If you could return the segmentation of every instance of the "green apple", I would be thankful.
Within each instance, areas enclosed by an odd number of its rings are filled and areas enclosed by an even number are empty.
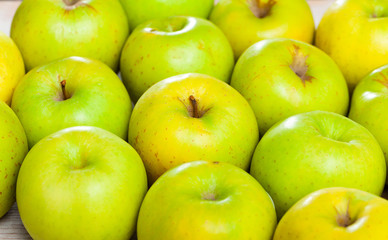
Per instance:
[[[313,41],[315,27],[313,17],[309,6],[305,0],[220,0],[213,10],[210,16],[210,20],[216,24],[225,33],[231,44],[237,59],[248,47],[257,42],[265,39],[278,38],[290,38],[310,43]]]
[[[388,89],[388,64],[374,71],[364,78],[356,87],[352,97],[352,102],[349,114],[349,118],[359,123],[368,129],[375,137],[379,143],[384,153],[388,167]]]
[[[8,105],[0,101],[0,180],[0,218],[9,210],[15,201],[16,181],[20,166],[28,150],[27,139],[23,128],[17,117]]]
[[[384,199],[369,193],[355,189],[341,188],[331,188],[320,190],[308,195],[296,203],[285,215],[280,221],[275,233],[273,240],[364,240],[368,239],[379,240],[384,240],[388,239],[388,233],[387,229],[388,223],[388,201]]]
[[[206,20],[192,17],[177,16],[162,19],[152,20],[138,26],[128,39],[123,50],[120,64],[123,80],[131,96],[137,101],[144,92],[155,83],[169,77],[181,74],[194,72],[210,75],[226,82],[229,82],[234,65],[233,51],[224,34],[212,23]]]
[[[161,176],[149,190],[142,204],[138,219],[137,232],[139,240],[157,240],[161,239],[178,240],[225,240],[250,239],[271,240],[276,224],[276,214],[272,200],[259,183],[246,172],[230,164],[218,162],[194,161],[180,166],[170,170]]]
[[[323,188],[334,187],[345,187],[354,188],[380,195],[384,188],[386,176],[386,165],[382,150],[373,136],[369,131],[357,123],[343,116],[333,113],[321,111],[314,111],[296,115],[276,124],[263,136],[256,149],[252,160],[251,173],[261,184],[271,196],[274,201],[279,218],[295,203],[307,194]]]
[[[264,133],[273,125],[279,121],[296,114],[316,110],[323,110],[338,113],[343,115],[347,114],[349,99],[349,95],[346,82],[340,70],[333,60],[323,52],[317,48],[305,43],[299,41],[288,39],[272,39],[270,40],[264,40],[251,46],[240,58],[237,63],[232,76],[231,86],[238,90],[249,102],[255,113],[260,128],[260,132]]]
[[[110,132],[94,127],[81,127],[66,128],[47,137],[33,147],[27,155],[21,167],[17,183],[17,203],[21,218],[25,227],[33,239],[49,240],[90,239],[96,240],[103,239],[128,240],[136,228],[136,224],[139,208],[147,190],[147,182],[145,169],[139,156],[133,148],[123,140]]]
[[[163,18],[173,16],[191,16],[203,18],[207,18],[214,4],[214,0],[148,0],[120,0],[123,7],[127,14],[129,22],[131,29],[133,29],[140,24],[149,20],[159,18]]]
[[[4,101],[9,105],[11,102],[13,92],[21,78],[23,77],[25,72],[23,59],[19,50],[15,44],[10,38],[0,31],[0,101]]]
[[[14,93],[12,101],[12,108],[19,118],[26,132],[29,146],[30,148],[44,137],[59,130],[69,127],[83,125],[99,127],[108,130],[126,140],[128,128],[128,124],[132,108],[130,98],[124,86],[116,74],[108,67],[99,61],[77,57],[72,57],[54,61],[48,64],[36,68],[32,70],[21,80]]]
[[[12,23],[11,32],[11,36],[18,46],[24,59],[27,71],[35,67],[62,58],[74,56],[88,57],[102,61],[116,71],[118,70],[119,59],[122,48],[129,33],[129,28],[127,19],[124,11],[118,0],[24,0],[17,10]]]
[[[155,84],[143,95],[135,106],[130,120],[128,140],[140,155],[145,165],[150,183],[152,183],[167,170],[183,163],[200,160],[227,162],[246,170],[249,168],[251,158],[258,141],[259,135],[257,123],[254,114],[247,101],[235,90],[227,84],[215,78],[201,74],[184,74],[169,78]]]
[[[336,61],[343,73],[351,91],[361,79],[373,70],[388,63],[388,1],[384,0],[336,0],[325,14],[317,29],[315,44],[330,55]]]

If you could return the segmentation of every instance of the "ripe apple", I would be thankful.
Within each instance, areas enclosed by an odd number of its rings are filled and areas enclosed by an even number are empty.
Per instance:
[[[30,71],[21,81],[15,91],[12,101],[12,108],[19,118],[26,132],[28,143],[30,148],[44,137],[59,130],[69,127],[83,125],[100,127],[109,131],[126,140],[130,115],[132,108],[131,102],[127,92],[124,86],[116,74],[108,67],[99,61],[77,57],[71,57],[52,62],[48,64],[36,68]]]
[[[74,127],[59,131],[45,138],[33,147],[27,155],[21,167],[17,183],[17,202],[21,218],[25,227],[33,239],[61,239],[65,240],[74,239],[129,239],[136,229],[136,224],[139,208],[147,190],[147,183],[145,169],[138,154],[128,143],[111,133],[102,129],[94,127]]]
[[[213,10],[210,16],[210,20],[216,24],[225,33],[231,44],[237,59],[248,47],[257,42],[265,39],[276,38],[290,38],[310,43],[313,41],[315,27],[313,17],[309,6],[305,0],[220,0]]]
[[[384,153],[388,167],[388,89],[388,64],[374,71],[363,79],[357,86],[353,93],[352,102],[349,114],[349,118],[359,123],[368,129],[375,137],[379,143]]]
[[[207,18],[214,4],[214,0],[178,0],[180,1],[172,0],[141,0],[143,1],[135,0],[120,0],[123,7],[127,14],[129,22],[131,29],[133,29],[140,24],[149,20],[160,18],[164,18],[172,16],[191,16],[203,18]]]
[[[206,20],[192,17],[177,16],[162,19],[152,20],[138,26],[128,39],[123,50],[120,63],[123,80],[132,98],[137,101],[144,92],[151,86],[157,82],[169,77],[186,73],[201,73],[210,75],[228,83],[234,66],[233,52],[228,41],[222,32],[212,23]]]
[[[251,46],[240,58],[237,63],[232,76],[231,86],[238,90],[249,102],[255,113],[261,133],[265,133],[270,127],[279,121],[296,114],[316,110],[323,110],[338,113],[344,115],[348,112],[349,95],[346,82],[340,70],[333,60],[323,52],[317,48],[305,43],[299,41],[288,39],[272,39],[270,40],[264,40]]]
[[[139,214],[137,232],[139,240],[157,240],[161,239],[178,240],[184,240],[204,239],[208,240],[223,239],[250,239],[271,240],[276,224],[276,215],[273,203],[270,197],[256,180],[244,171],[230,164],[218,162],[194,161],[180,166],[170,170],[161,176],[149,190],[142,204]]]
[[[373,1],[367,0],[336,0],[327,11],[319,24],[316,35],[316,45],[330,55],[336,61],[343,73],[348,83],[351,91],[361,79],[373,70],[388,63],[388,1],[382,0],[377,0]]]
[[[119,59],[122,48],[129,33],[129,27],[125,12],[120,4],[117,0],[105,1],[101,0],[24,0],[17,10],[12,23],[11,32],[11,36],[18,46],[23,56],[27,70],[30,70],[35,67],[57,59],[74,56],[88,57],[102,61],[116,71],[118,70]]]
[[[290,209],[280,221],[275,233],[274,240],[326,240],[330,239],[335,240],[364,240],[368,239],[379,240],[384,240],[388,239],[388,233],[387,229],[388,223],[388,201],[384,199],[369,193],[355,189],[341,188],[330,188],[320,190],[310,194],[299,201]]]
[[[167,170],[183,163],[200,160],[227,162],[246,170],[248,169],[253,152],[257,144],[259,136],[258,127],[254,114],[247,101],[235,90],[227,84],[210,76],[199,74],[184,74],[169,78],[155,84],[143,95],[135,106],[130,120],[128,142],[137,150],[145,165],[150,183],[152,183]]]
[[[20,51],[12,40],[2,32],[0,30],[0,101],[5,101],[8,105],[11,103],[12,95],[16,86],[25,73],[24,65],[22,57]]]
[[[23,128],[15,114],[8,105],[0,101],[0,180],[0,218],[9,210],[15,201],[16,181],[20,166],[28,150],[27,139]]]
[[[263,136],[256,149],[252,160],[251,173],[261,184],[271,196],[274,201],[279,218],[295,203],[307,194],[323,188],[332,187],[346,187],[360,189],[378,195],[382,193],[385,184],[386,174],[386,165],[383,153],[376,140],[369,131],[357,123],[343,116],[334,113],[319,111],[313,111],[296,115],[276,124]]]

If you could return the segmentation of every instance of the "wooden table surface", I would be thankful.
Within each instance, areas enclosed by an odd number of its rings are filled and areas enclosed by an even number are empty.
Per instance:
[[[0,219],[0,240],[13,239],[23,240],[27,239],[31,239],[23,226],[18,213],[16,203],[11,209],[4,217]],[[12,19],[15,12],[21,1],[17,0],[12,1],[8,1],[0,0],[0,30],[8,35],[9,35]],[[311,7],[315,21],[316,26],[317,25],[328,7],[333,0],[310,0],[309,3]],[[384,195],[388,200],[388,194],[387,190]]]

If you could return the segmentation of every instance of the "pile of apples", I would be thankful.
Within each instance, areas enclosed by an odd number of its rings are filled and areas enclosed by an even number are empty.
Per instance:
[[[311,12],[306,0],[220,0],[216,5],[210,0],[23,0],[14,17],[10,37],[0,34],[0,217],[4,216],[16,200],[22,221],[32,238],[42,240],[65,239],[92,239],[187,240],[194,239],[271,240],[388,239],[388,201],[381,197],[386,183],[388,146],[388,0],[337,0],[326,12],[316,32]]]

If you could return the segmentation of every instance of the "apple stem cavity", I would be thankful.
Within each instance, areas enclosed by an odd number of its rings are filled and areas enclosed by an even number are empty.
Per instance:
[[[197,101],[193,95],[190,95],[189,99],[191,103],[192,107],[192,117],[195,118],[200,118],[201,116],[200,117],[198,109],[198,105]]]
[[[250,8],[253,14],[258,18],[264,18],[269,15],[272,8],[276,3],[276,1],[274,0],[268,0],[267,2],[263,3],[262,0],[252,0],[250,6]]]
[[[67,10],[71,10],[83,5],[85,5],[84,1],[86,0],[63,0],[63,2],[65,5],[65,9]]]
[[[60,83],[61,85],[63,97],[63,100],[66,100],[70,98],[70,96],[68,96],[65,88],[66,84],[66,80],[62,80]]]
[[[216,199],[216,195],[215,193],[207,192],[208,193],[205,193],[202,195],[202,199],[205,200],[215,201]]]
[[[302,81],[302,82],[305,87],[306,82],[310,82],[312,81],[312,77],[307,74],[309,68],[307,64],[307,62],[308,56],[305,56],[302,52],[301,54],[300,49],[299,47],[294,45],[294,50],[292,54],[293,55],[293,59],[292,63],[289,66],[294,72]]]
[[[338,209],[336,209],[337,215],[337,221],[338,225],[345,228],[353,224],[355,222],[351,219],[349,211],[350,200],[347,205],[347,208],[345,214],[339,213]]]

